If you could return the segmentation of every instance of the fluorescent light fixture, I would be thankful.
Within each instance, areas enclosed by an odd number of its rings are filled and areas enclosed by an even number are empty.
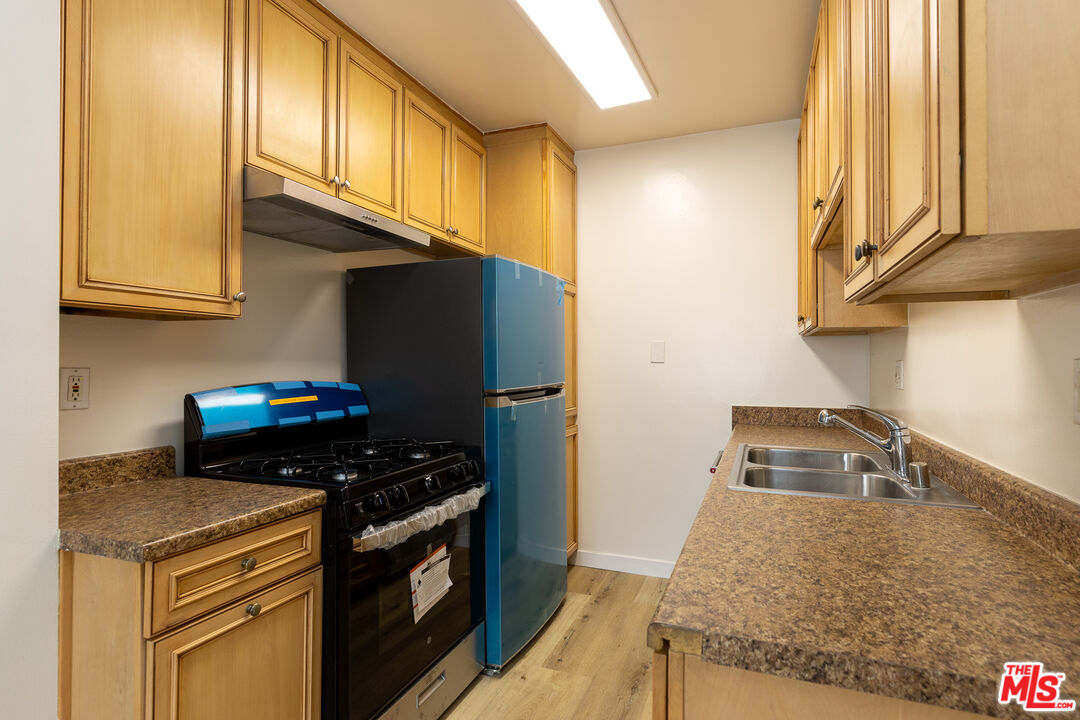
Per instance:
[[[609,0],[513,0],[521,9],[564,62],[580,83],[601,109],[609,108],[651,99],[654,95],[652,89],[629,40]]]

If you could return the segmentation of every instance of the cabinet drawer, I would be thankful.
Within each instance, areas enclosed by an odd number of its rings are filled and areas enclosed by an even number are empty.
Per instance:
[[[184,552],[153,563],[149,570],[150,592],[150,609],[149,636],[215,609],[291,575],[320,563],[321,533],[320,511],[313,511]]]

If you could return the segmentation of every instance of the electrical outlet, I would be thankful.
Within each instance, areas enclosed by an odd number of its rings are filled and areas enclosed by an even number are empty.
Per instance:
[[[61,410],[80,409],[85,409],[89,407],[90,374],[90,368],[60,368],[59,406]]]
[[[1074,379],[1074,423],[1080,425],[1080,358],[1075,358],[1074,363],[1073,373]]]
[[[894,383],[897,390],[904,390],[904,360],[898,360],[895,362],[894,377]]]

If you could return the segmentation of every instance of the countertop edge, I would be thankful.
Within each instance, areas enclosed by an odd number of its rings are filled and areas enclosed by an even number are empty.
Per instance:
[[[1027,717],[1008,710],[1017,706],[974,702],[973,698],[985,698],[992,702],[996,697],[997,683],[965,675],[897,664],[857,655],[806,648],[794,644],[761,641],[746,637],[725,635],[704,637],[701,659],[713,664],[795,680],[819,684],[993,717]]]
[[[324,491],[313,491],[310,495],[283,502],[242,515],[192,529],[182,533],[144,542],[113,538],[100,534],[91,534],[69,529],[60,528],[59,549],[138,563],[155,561],[223,538],[239,534],[282,519],[320,508],[325,505],[326,496]]]

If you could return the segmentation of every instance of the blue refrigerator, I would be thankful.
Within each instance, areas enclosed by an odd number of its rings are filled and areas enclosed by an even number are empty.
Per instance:
[[[486,605],[486,665],[496,672],[524,647],[554,613],[565,596],[567,586],[564,361],[564,282],[549,273],[504,258],[486,257],[356,269],[347,272],[347,379],[365,387],[371,410],[369,428],[374,436],[413,436],[423,440],[449,440],[483,447],[486,471],[492,490],[485,502],[483,591]]]

